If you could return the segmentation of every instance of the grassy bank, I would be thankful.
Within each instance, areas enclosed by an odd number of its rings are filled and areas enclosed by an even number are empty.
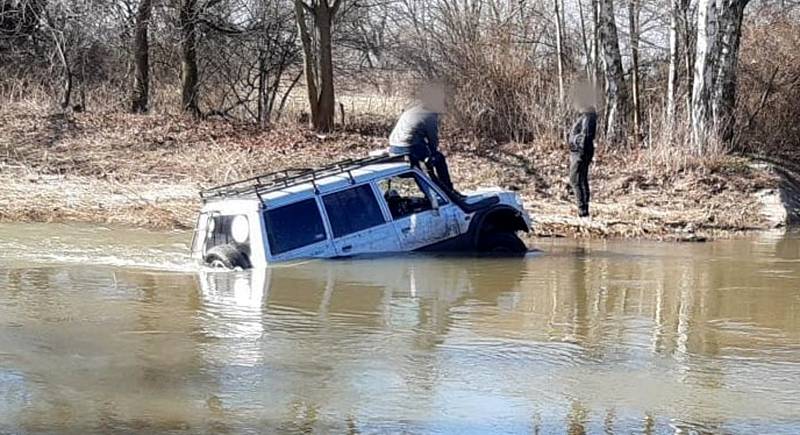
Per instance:
[[[265,131],[220,120],[193,121],[179,116],[160,115],[138,116],[117,113],[49,114],[37,107],[10,105],[0,111],[0,221],[79,221],[125,224],[158,228],[190,228],[198,206],[197,191],[202,188],[267,171],[295,166],[308,167],[337,159],[363,155],[369,150],[385,146],[386,126],[377,121],[351,124],[349,130],[321,138],[294,124]],[[482,144],[452,136],[443,139],[444,149],[450,160],[457,187],[462,191],[481,185],[497,185],[519,190],[537,222],[535,236],[620,237],[656,239],[698,239],[727,236],[774,226],[777,219],[764,211],[772,197],[763,192],[777,191],[778,179],[768,169],[750,164],[745,158],[723,157],[699,160],[665,150],[610,151],[600,147],[592,173],[594,219],[578,220],[567,185],[567,155],[563,145],[539,141],[533,144]]]

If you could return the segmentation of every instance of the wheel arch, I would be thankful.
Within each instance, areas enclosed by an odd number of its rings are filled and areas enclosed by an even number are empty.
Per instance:
[[[507,205],[499,205],[479,213],[473,221],[471,230],[474,246],[478,245],[483,234],[491,232],[502,231],[514,232],[519,231],[529,232],[530,228],[519,210]]]

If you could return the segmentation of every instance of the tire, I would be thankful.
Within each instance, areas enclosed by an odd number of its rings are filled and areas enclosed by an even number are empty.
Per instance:
[[[527,248],[523,241],[514,232],[493,232],[482,236],[478,247],[480,252],[498,255],[521,255],[527,252]]]
[[[207,266],[217,269],[226,269],[231,270],[240,269],[244,270],[249,269],[252,267],[248,257],[232,244],[227,244],[214,247],[209,250],[205,257],[205,262]]]

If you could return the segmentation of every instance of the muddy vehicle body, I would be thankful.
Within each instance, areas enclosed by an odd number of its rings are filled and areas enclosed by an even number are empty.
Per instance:
[[[202,191],[203,206],[198,218],[192,245],[192,256],[204,264],[212,267],[249,269],[274,263],[313,258],[331,258],[420,251],[437,252],[483,252],[520,254],[528,250],[516,233],[530,230],[531,222],[517,193],[496,188],[485,188],[460,196],[441,188],[429,174],[401,159],[384,156],[342,161],[323,168],[285,170]]]

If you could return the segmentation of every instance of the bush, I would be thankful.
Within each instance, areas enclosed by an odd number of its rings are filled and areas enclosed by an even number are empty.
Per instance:
[[[453,118],[460,130],[466,131],[477,137],[502,142],[508,141],[527,142],[534,140],[558,138],[563,128],[563,114],[559,109],[557,98],[558,93],[551,74],[541,71],[527,62],[518,48],[502,47],[492,49],[478,48],[464,58],[469,60],[447,72],[447,79],[455,87]]]
[[[797,48],[800,44],[800,23],[790,17],[776,15],[775,19],[768,19],[748,28],[744,36],[740,62],[737,120],[739,135],[737,139],[737,146],[740,151],[756,152],[770,156],[780,155],[798,157],[800,152],[796,147],[800,140],[800,57]]]

